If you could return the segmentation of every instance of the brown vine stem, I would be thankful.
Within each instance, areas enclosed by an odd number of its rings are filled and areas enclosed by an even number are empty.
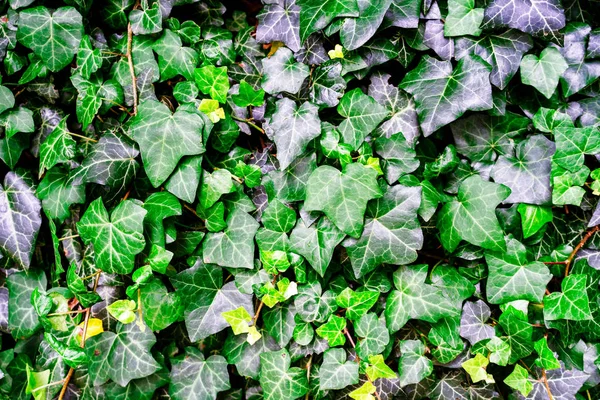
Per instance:
[[[545,386],[548,393],[549,400],[554,400],[551,390],[549,386],[546,374],[546,370],[544,369],[542,369],[542,376],[543,382]]]
[[[250,119],[246,119],[238,117],[234,115],[232,115],[232,118],[240,122],[243,122],[251,126],[260,132],[264,134],[265,132],[264,130],[257,125],[252,122],[251,121]]]
[[[82,335],[81,343],[81,347],[84,348],[85,344],[90,315],[91,313],[91,307],[85,308],[85,317],[83,330]],[[63,400],[70,381],[74,373],[75,368],[71,367],[69,370],[67,375],[64,380],[63,386],[61,390],[59,395],[58,400]],[[95,282],[94,281],[93,292],[95,292],[98,286],[101,273],[101,271],[98,271]]]
[[[257,310],[253,318],[253,321],[252,326],[255,327],[262,309],[264,305],[264,301],[262,300],[261,300],[258,307],[257,306]],[[275,284],[277,281],[278,274],[275,274],[272,281],[272,285],[276,285]]]
[[[307,370],[307,383],[310,382],[310,372],[312,364],[312,354],[309,358],[306,368]],[[309,398],[310,391],[307,391],[305,398],[305,400],[308,400]]]
[[[348,339],[354,349],[356,349],[356,346],[354,341],[347,328],[344,328],[343,332]],[[355,353],[356,361],[359,365],[360,363],[360,358],[356,352]],[[379,400],[381,400],[381,398],[376,389],[375,392],[375,397]],[[374,384],[368,375],[365,375],[368,381],[374,386]]]
[[[126,55],[132,80],[133,104],[133,116],[137,115],[138,94],[137,91],[137,79],[135,73],[132,55],[132,39],[133,35],[130,22],[127,28],[127,51]]]
[[[577,254],[585,244],[593,235],[596,232],[600,229],[600,225],[597,225],[588,231],[581,240],[575,248],[571,253],[566,261],[565,266],[565,277],[568,277],[570,267],[573,260]]]

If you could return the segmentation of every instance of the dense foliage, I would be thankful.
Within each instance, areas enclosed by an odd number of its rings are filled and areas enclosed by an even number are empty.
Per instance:
[[[584,0],[404,0],[60,0],[4,0],[0,8],[0,329],[0,399],[267,399],[506,399],[565,400],[600,399],[600,204],[600,36],[598,3]]]

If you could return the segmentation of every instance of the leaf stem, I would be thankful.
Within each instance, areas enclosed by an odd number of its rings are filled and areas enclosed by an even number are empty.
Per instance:
[[[566,261],[565,272],[564,276],[566,277],[568,276],[570,267],[573,260],[577,254],[585,244],[593,235],[596,232],[600,229],[600,225],[597,225],[588,231],[581,240],[575,248],[571,253]]]
[[[551,390],[549,386],[546,374],[546,370],[544,369],[542,369],[542,376],[543,382],[545,386],[548,393],[549,400],[554,400]]]
[[[96,143],[99,142],[95,139],[90,138],[83,135],[78,134],[70,132],[67,132],[69,135],[80,138]]]
[[[58,240],[59,242],[62,241],[70,239],[76,238],[80,236],[81,235],[77,234],[75,235],[71,235],[59,238]]]
[[[52,382],[38,387],[32,390],[32,393],[43,389],[61,384],[65,383],[64,382],[64,378],[63,380]]]
[[[356,349],[356,346],[354,341],[347,328],[344,328],[343,332],[346,336],[354,349]],[[361,360],[355,350],[355,361],[360,365]],[[368,375],[369,374],[365,374],[366,377],[369,382],[375,387],[374,383],[373,382]],[[375,397],[379,400],[381,400],[381,398],[376,389],[375,392]]]

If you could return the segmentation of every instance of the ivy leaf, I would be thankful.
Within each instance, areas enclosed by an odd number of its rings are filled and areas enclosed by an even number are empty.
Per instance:
[[[49,70],[56,72],[64,68],[71,62],[79,47],[83,32],[82,16],[72,7],[60,7],[54,11],[42,6],[22,10],[19,14],[19,21],[17,33],[17,39],[20,43],[29,48],[41,59]],[[41,36],[45,40],[38,40]]]
[[[585,154],[596,154],[600,152],[600,139],[597,129],[593,127],[582,128],[566,127],[560,126],[553,130],[556,142],[556,152],[552,159],[558,164],[569,171],[577,172],[583,166]]]
[[[308,392],[308,382],[306,376],[306,371],[297,367],[290,368],[291,361],[289,353],[285,348],[279,351],[266,352],[260,355],[261,368],[260,371],[260,382],[266,400],[285,399],[293,400],[303,396]]]
[[[176,169],[164,184],[165,188],[180,199],[192,204],[196,196],[198,187],[200,182],[200,178],[202,171],[201,165],[202,161],[202,156],[189,156],[184,158],[178,165]]]
[[[143,312],[143,317],[145,322],[152,331],[160,331],[165,329],[183,317],[184,310],[184,306],[178,293],[174,292],[169,292],[165,286],[160,280],[155,278],[151,280],[140,289],[141,305]]]
[[[312,84],[310,91],[310,101],[320,107],[333,107],[337,105],[344,94],[347,85],[342,75],[343,66],[338,60],[331,60],[319,65],[311,74]]]
[[[303,103],[299,108],[294,101],[284,98],[276,102],[276,108],[265,131],[268,135],[272,137],[277,147],[278,158],[281,170],[288,168],[294,160],[304,152],[310,141],[320,135],[321,131],[320,120],[318,114],[318,108],[311,103],[307,102]]]
[[[397,377],[396,373],[386,364],[384,359],[382,355],[372,355],[368,359],[370,365],[365,368],[367,376],[369,377],[371,381],[375,381],[381,378],[393,379]]]
[[[263,317],[264,322],[268,332],[277,342],[279,346],[283,348],[286,347],[292,338],[296,324],[294,317],[296,313],[294,307],[290,307],[281,305],[277,305],[269,310],[265,310]]]
[[[153,49],[158,55],[158,62],[161,78],[164,81],[172,78],[178,75],[181,75],[190,80],[194,79],[194,69],[198,61],[198,55],[195,49],[182,46],[182,42],[179,36],[170,30],[166,29],[163,34],[153,45]]]
[[[345,1],[343,0],[326,0],[322,1],[312,0],[299,0],[297,4],[301,7],[300,16],[300,39],[303,44],[311,34],[315,32],[326,28],[333,19],[337,17],[357,17],[360,13],[359,7],[356,0]]]
[[[510,27],[535,36],[547,39],[548,38],[560,42],[561,35],[558,31],[565,26],[565,17],[564,12],[559,2],[555,0],[545,0],[533,3],[522,2],[513,0],[494,0],[486,7],[482,28]]]
[[[244,80],[241,80],[239,88],[239,93],[232,95],[232,99],[235,104],[239,107],[260,106],[264,103],[264,99],[265,93],[263,89],[256,90],[248,83]]]
[[[290,49],[295,52],[299,51],[301,46],[299,32],[300,25],[299,21],[300,15],[300,8],[296,4],[296,0],[279,0],[273,2],[267,3],[257,17],[259,22],[256,32],[256,39],[258,43],[271,43],[277,41],[282,42]]]
[[[546,380],[547,384],[541,379],[532,380],[533,384],[533,391],[531,391],[528,397],[531,398],[547,396],[548,392],[552,393],[553,397],[574,398],[585,382],[588,379],[589,375],[579,370],[575,369],[568,370],[564,368],[554,370],[546,371]]]
[[[530,36],[515,30],[509,30],[503,33],[487,35],[479,39],[467,37],[462,37],[455,39],[455,55],[458,60],[468,55],[477,55],[493,67],[490,76],[490,80],[492,84],[502,90],[506,87],[519,68],[523,54],[530,50],[533,44]]]
[[[35,131],[35,125],[33,119],[33,115],[32,111],[24,107],[19,107],[17,108],[0,114],[0,126],[4,127],[7,139],[13,137],[16,133],[23,132],[27,133]]]
[[[548,346],[547,338],[544,337],[534,343],[534,347],[539,356],[537,360],[536,359],[536,364],[545,369],[549,370],[561,368],[561,366],[553,352]]]
[[[592,318],[589,305],[589,299],[587,294],[586,285],[587,276],[582,274],[572,274],[564,278],[561,284],[562,293],[554,292],[544,297],[544,320],[550,320],[565,319],[578,321]]]
[[[51,218],[57,219],[61,222],[71,215],[69,208],[74,204],[80,204],[85,202],[85,186],[75,184],[73,179],[64,168],[56,167],[46,173],[43,179],[38,186],[37,191],[38,198],[42,201],[42,205],[46,214]]]
[[[521,216],[521,224],[524,238],[527,238],[533,235],[541,229],[544,225],[553,220],[553,214],[551,208],[525,204],[519,204],[518,211]]]
[[[490,325],[486,324],[487,320],[491,317],[491,312],[489,306],[480,299],[475,302],[466,301],[464,305],[460,323],[460,336],[468,340],[473,345],[485,339],[489,339],[495,336],[494,328]]]
[[[349,288],[345,288],[336,298],[336,302],[339,307],[346,309],[346,317],[351,320],[356,320],[365,315],[368,311],[376,302],[379,297],[379,293],[377,292],[366,290],[367,291],[356,292]]]
[[[146,35],[160,32],[162,29],[162,15],[159,3],[154,3],[149,9],[147,5],[141,9],[135,9],[131,11],[129,17],[133,34],[138,35]]]
[[[512,373],[505,378],[504,383],[510,387],[514,389],[519,391],[522,395],[527,397],[533,389],[533,384],[530,382],[527,370],[519,365],[517,364],[514,369]]]
[[[378,354],[384,351],[390,340],[390,336],[385,323],[385,318],[380,318],[374,313],[369,313],[362,316],[357,322],[355,326],[355,332],[362,340],[357,344],[356,349],[357,354],[363,359],[367,359],[371,356]]]
[[[0,86],[0,113],[2,113],[7,110],[12,108],[15,104],[15,98],[10,89],[4,86]]]
[[[195,70],[194,75],[197,86],[204,94],[210,95],[213,99],[218,101],[221,103],[225,103],[227,98],[227,94],[230,88],[227,73],[227,67],[215,67],[211,65],[208,65]]]
[[[143,325],[144,329],[134,323],[126,324],[117,323],[116,332],[106,331],[87,340],[85,346],[85,351],[89,359],[88,372],[94,385],[99,385],[110,379],[122,386],[126,386],[131,380],[146,377],[157,371],[161,367],[150,353],[150,348],[157,342],[153,333]]]
[[[368,91],[368,95],[374,98],[378,103],[391,110],[392,114],[390,118],[381,124],[377,131],[383,133],[386,138],[391,138],[400,132],[405,137],[407,142],[412,144],[420,134],[419,125],[414,102],[406,92],[389,83],[391,75],[379,72],[375,72],[371,77]],[[383,136],[378,139],[383,139]]]
[[[452,64],[448,61],[440,61],[425,55],[416,68],[406,74],[399,87],[413,95],[421,127],[425,136],[429,136],[438,129],[455,120],[469,110],[474,111],[484,111],[492,108],[491,86],[489,82],[490,67],[477,56],[467,56],[459,60],[456,68],[452,69]]]
[[[503,202],[510,203],[524,203],[540,205],[550,203],[552,195],[550,183],[551,159],[555,151],[555,144],[542,135],[534,135],[518,144],[515,151],[515,157],[507,156],[500,156],[492,170],[491,175],[495,182],[502,184],[511,189],[511,193]]]
[[[466,361],[461,365],[464,370],[468,373],[474,383],[484,380],[488,383],[494,383],[493,377],[486,372],[486,368],[489,363],[489,359],[478,352],[475,357]]]
[[[402,355],[399,362],[400,386],[404,387],[411,384],[417,384],[430,375],[433,371],[433,364],[428,358],[424,356],[425,352],[425,346],[420,340],[404,340],[400,342],[400,348]]]
[[[319,275],[324,276],[326,270],[329,265],[333,255],[335,247],[343,240],[345,234],[341,231],[326,217],[321,217],[318,222],[310,225],[306,224],[303,219],[298,219],[297,223],[290,236],[290,242],[291,250],[303,256],[310,264]]]
[[[102,58],[101,54],[100,49],[94,48],[91,43],[90,37],[86,35],[81,40],[79,49],[77,53],[77,63],[82,75],[86,79],[90,79],[90,76],[100,68],[102,63]]]
[[[137,115],[132,119],[129,129],[130,136],[140,145],[144,167],[153,186],[157,187],[164,182],[175,169],[180,159],[186,155],[197,155],[203,153],[205,149],[202,140],[202,133],[204,129],[204,122],[199,115],[181,109],[172,114],[167,106],[154,100],[146,100],[140,104]]]
[[[402,176],[416,170],[420,164],[416,157],[416,152],[407,141],[402,133],[398,133],[388,137],[380,137],[375,140],[374,145],[374,150],[380,157],[381,167],[384,173],[386,180],[389,184],[393,184]]]
[[[494,252],[486,252],[486,260],[489,270],[489,275],[486,288],[487,296],[488,301],[493,304],[501,304],[509,301],[520,300],[527,300],[535,302],[541,302],[546,286],[552,277],[546,265],[538,261],[530,262],[528,259],[526,249],[521,243],[514,239],[510,239],[506,253]]]
[[[547,98],[551,97],[557,88],[560,76],[567,70],[568,66],[563,57],[558,50],[552,47],[548,47],[541,52],[539,59],[536,55],[529,54],[523,57],[520,68],[521,74],[521,79],[523,83],[534,87]]]
[[[449,37],[470,35],[475,36],[479,36],[481,32],[480,26],[484,16],[484,9],[475,7],[475,0],[449,0],[448,5],[448,15],[444,24],[444,34]]]
[[[66,126],[66,118],[61,120],[61,121],[40,145],[40,178],[46,169],[49,169],[59,163],[66,163],[75,156],[76,147],[76,143],[71,136]]]
[[[230,388],[229,377],[227,369],[227,362],[223,356],[217,355],[213,355],[206,359],[202,353],[197,349],[192,347],[185,348],[185,356],[177,357],[172,361],[171,380],[169,387],[169,394],[173,399],[180,400],[196,400],[212,398],[216,398],[217,394]]]
[[[377,389],[369,380],[361,386],[348,394],[349,397],[355,400],[374,400],[375,398],[374,393],[376,393]]]
[[[8,326],[13,337],[17,339],[24,339],[29,337],[38,331],[41,326],[37,312],[31,302],[32,293],[37,289],[42,292],[45,291],[47,284],[46,276],[42,271],[36,270],[31,270],[27,272],[16,272],[7,277],[8,299]]]
[[[295,62],[292,51],[285,47],[279,49],[274,55],[269,58],[264,58],[262,61],[263,72],[262,87],[266,92],[273,95],[282,92],[293,94],[297,93],[300,89],[304,81],[309,75],[309,69],[307,65]]]
[[[372,38],[381,24],[386,13],[393,0],[375,0],[370,2],[358,1],[359,15],[355,18],[346,18],[340,29],[340,39],[343,47],[350,51],[355,50],[365,44],[368,40]]]
[[[334,348],[325,352],[323,362],[319,370],[319,383],[321,390],[338,390],[350,385],[357,384],[359,381],[359,367],[358,363],[351,361],[346,361],[346,351],[343,349],[338,349]]]
[[[388,297],[386,304],[385,315],[390,332],[396,332],[402,328],[410,319],[419,319],[430,322],[435,322],[442,318],[458,315],[460,311],[444,294],[442,290],[432,285],[425,283],[427,276],[427,265],[423,265],[404,266],[400,267],[394,274],[394,283],[396,290],[392,291]]]
[[[111,188],[125,188],[136,175],[139,165],[135,159],[140,153],[126,137],[115,135],[107,132],[98,142],[93,145],[86,158],[82,162],[81,169],[76,175],[83,177],[84,182],[90,182],[108,186]]]
[[[415,261],[417,257],[416,251],[421,248],[423,241],[423,235],[417,219],[417,213],[421,200],[421,189],[417,187],[407,187],[399,185],[388,188],[382,197],[370,202],[366,213],[367,221],[359,239],[355,240],[349,239],[343,243],[346,248],[351,261],[355,276],[359,278],[372,271],[381,264],[387,264],[400,265],[409,264]]]
[[[345,94],[340,101],[337,110],[340,115],[345,118],[340,124],[338,128],[343,137],[345,143],[349,144],[354,149],[358,149],[365,139],[388,115],[388,110],[375,101],[372,97],[366,95],[358,88]]]
[[[316,169],[308,179],[307,188],[307,196],[303,207],[307,211],[323,211],[332,222],[342,231],[355,238],[359,237],[363,228],[363,220],[368,200],[381,197],[382,193],[376,182],[377,171],[359,164],[353,163],[345,167],[343,173],[330,166],[322,166]]]
[[[30,266],[37,236],[41,225],[41,204],[35,195],[35,190],[30,179],[13,171],[6,173],[4,180],[4,186],[0,185],[0,248],[22,267],[26,269]]]
[[[77,226],[80,235],[84,242],[94,246],[95,260],[98,268],[108,273],[119,273],[124,274],[131,273],[134,267],[135,255],[140,253],[145,247],[142,222],[146,214],[146,210],[130,200],[123,201],[112,210],[110,217],[100,197],[90,204]]]
[[[222,232],[207,234],[203,244],[203,255],[205,263],[212,263],[233,268],[253,268],[253,259],[254,237],[260,225],[247,213],[239,209],[236,209],[226,218],[227,228]]]
[[[441,242],[448,251],[454,251],[462,239],[487,249],[496,250],[505,250],[503,233],[494,211],[496,206],[510,195],[510,189],[502,185],[484,181],[478,176],[471,176],[463,181],[460,185],[456,199],[444,205],[439,214],[438,225],[441,235]]]
[[[346,339],[343,332],[346,327],[346,320],[342,317],[331,315],[326,323],[320,326],[316,331],[319,336],[327,340],[330,347],[340,346],[345,344]]]

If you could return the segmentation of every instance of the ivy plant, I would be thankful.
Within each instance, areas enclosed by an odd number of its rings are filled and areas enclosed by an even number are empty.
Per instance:
[[[600,13],[596,3],[585,0],[54,0],[3,0],[0,11],[0,399],[175,400],[415,399],[452,400],[504,399],[575,400],[600,399]]]

